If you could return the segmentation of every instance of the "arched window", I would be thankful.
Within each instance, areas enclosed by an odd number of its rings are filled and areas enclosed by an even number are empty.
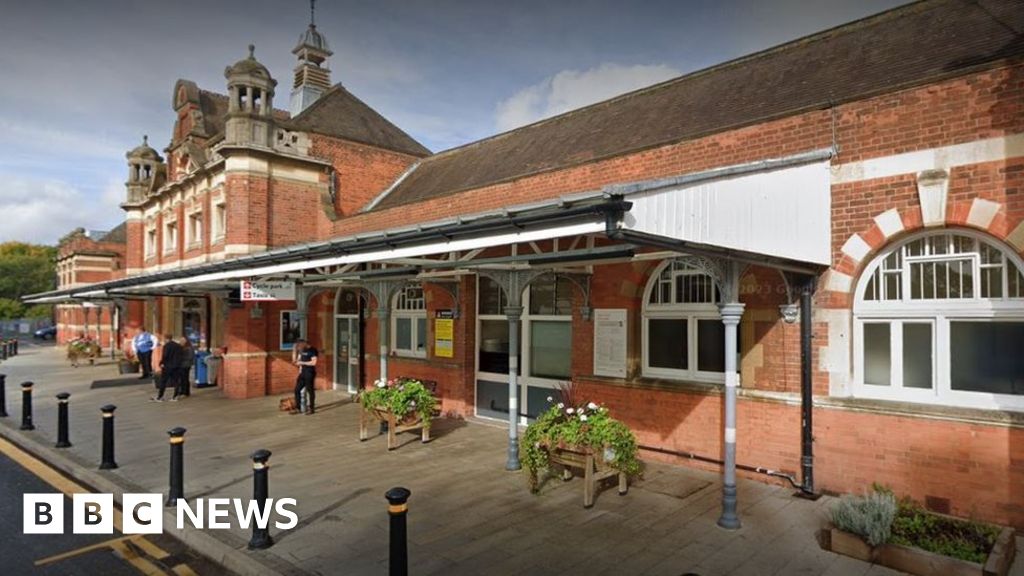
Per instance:
[[[642,344],[643,376],[660,377],[717,382],[723,382],[725,361],[724,330],[718,307],[721,302],[721,296],[713,278],[698,267],[682,259],[666,261],[652,276],[645,291],[643,313]]]
[[[1024,408],[1024,279],[1020,257],[983,234],[964,230],[946,230],[915,235],[886,249],[867,266],[858,285],[854,307],[854,394],[867,397],[994,408]]]
[[[391,348],[399,355],[426,357],[427,329],[426,308],[423,287],[418,283],[410,283],[394,295],[392,307]]]

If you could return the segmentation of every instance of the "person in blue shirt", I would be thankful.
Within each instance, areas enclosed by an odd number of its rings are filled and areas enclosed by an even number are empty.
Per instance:
[[[145,379],[152,376],[152,353],[156,343],[154,336],[146,330],[145,326],[141,326],[132,341],[133,350],[140,363],[142,372],[140,379]]]

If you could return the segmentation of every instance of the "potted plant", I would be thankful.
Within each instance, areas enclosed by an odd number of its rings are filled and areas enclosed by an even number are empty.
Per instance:
[[[939,575],[1005,575],[1015,556],[1014,530],[929,512],[910,499],[897,500],[891,490],[877,485],[864,496],[845,496],[832,509],[833,528],[829,532],[829,547],[832,551],[920,576]]]
[[[421,430],[421,441],[425,443],[429,441],[429,432],[432,418],[437,407],[437,398],[420,380],[407,378],[385,380],[376,380],[373,386],[361,392],[359,400],[361,406],[360,429],[360,440],[368,440],[368,424],[371,419],[387,422],[388,450],[395,449],[395,437],[397,433],[414,430]]]
[[[584,476],[584,507],[592,506],[597,482],[618,475],[619,494],[625,494],[628,489],[628,478],[641,472],[636,437],[626,425],[610,416],[607,408],[592,402],[577,402],[570,404],[565,401],[579,397],[572,385],[567,389],[563,389],[562,400],[552,406],[529,425],[522,438],[522,450],[531,493],[539,492],[539,474],[544,470],[551,470],[554,465],[561,466],[564,480],[572,479],[572,470],[582,469]]]
[[[136,356],[129,349],[125,351],[123,358],[118,361],[119,374],[131,374],[138,373],[140,366],[140,364]]]

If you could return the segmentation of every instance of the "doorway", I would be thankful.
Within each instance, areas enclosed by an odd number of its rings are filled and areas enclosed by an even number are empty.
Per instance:
[[[361,310],[359,293],[354,290],[340,289],[336,298],[334,328],[334,389],[346,391],[353,394],[359,391],[361,380],[362,357],[361,348]]]

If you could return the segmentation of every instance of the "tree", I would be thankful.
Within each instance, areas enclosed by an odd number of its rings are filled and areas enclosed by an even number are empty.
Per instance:
[[[25,295],[52,290],[56,285],[55,262],[57,251],[56,247],[16,242],[0,243],[0,319],[21,318],[30,309],[19,301]],[[49,314],[49,307],[32,306],[31,310],[33,314],[45,316]]]

